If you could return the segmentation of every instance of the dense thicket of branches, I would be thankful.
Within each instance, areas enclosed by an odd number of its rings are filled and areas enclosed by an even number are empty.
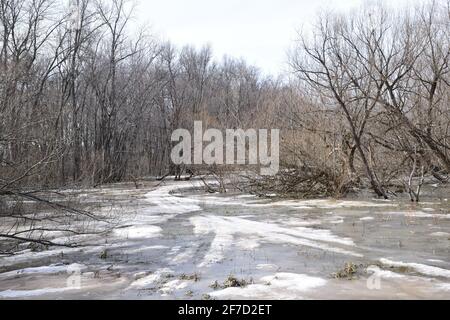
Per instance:
[[[77,9],[66,8],[57,0],[0,0],[0,195],[20,194],[24,190],[61,186],[74,183],[98,184],[116,182],[141,176],[174,173],[169,157],[172,146],[170,139],[173,130],[181,127],[192,128],[194,120],[203,120],[205,126],[220,128],[250,128],[269,127],[282,129],[282,171],[278,177],[262,180],[258,179],[249,184],[256,189],[273,189],[287,194],[316,195],[342,195],[356,186],[367,184],[380,196],[389,197],[392,185],[402,182],[413,198],[420,190],[423,175],[431,174],[443,182],[450,169],[449,6],[445,1],[431,3],[418,9],[393,13],[379,6],[366,8],[349,16],[330,14],[322,16],[311,34],[302,36],[290,60],[294,76],[290,80],[276,81],[261,76],[258,70],[239,60],[225,59],[219,63],[213,61],[208,46],[200,50],[189,47],[179,50],[168,43],[159,43],[144,32],[131,32],[132,7],[124,0],[79,0]]]
[[[264,102],[270,99],[270,89],[274,84],[259,77],[258,72],[241,61],[226,59],[220,64],[212,63],[210,48],[198,50],[188,47],[178,51],[169,44],[156,43],[146,33],[130,36],[129,28],[131,9],[123,0],[97,1],[81,0],[78,14],[66,11],[52,0],[34,0],[16,1],[1,0],[0,15],[0,147],[1,177],[4,190],[19,184],[62,185],[72,182],[84,181],[94,184],[116,182],[134,176],[165,174],[169,167],[170,137],[173,130],[183,126],[192,126],[193,119],[202,119],[232,127],[244,125]]]
[[[422,7],[399,12],[392,12],[380,6],[368,7],[348,17],[328,14],[320,17],[311,37],[301,37],[298,48],[292,59],[292,66],[300,81],[307,84],[316,105],[320,105],[337,117],[338,129],[333,128],[331,134],[338,135],[338,140],[333,140],[333,154],[338,154],[347,170],[343,172],[343,179],[354,183],[355,173],[362,173],[378,196],[388,197],[388,188],[393,179],[405,180],[405,185],[412,198],[417,201],[425,174],[431,174],[442,182],[446,181],[442,174],[450,172],[450,106],[449,74],[450,40],[450,3],[434,1]],[[415,188],[413,180],[418,177]]]

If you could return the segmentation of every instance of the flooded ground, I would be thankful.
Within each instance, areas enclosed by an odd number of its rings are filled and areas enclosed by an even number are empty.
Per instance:
[[[98,210],[113,213],[117,218],[117,226],[106,235],[81,235],[69,237],[65,234],[55,235],[55,241],[76,241],[84,245],[78,248],[53,248],[42,251],[24,250],[13,256],[0,256],[0,299],[450,299],[450,190],[435,191],[431,186],[424,202],[417,206],[405,200],[382,201],[369,199],[339,200],[273,200],[238,194],[208,194],[198,189],[200,182],[166,182],[159,186],[152,183],[138,190],[126,185],[119,185],[109,189],[69,191],[84,203],[100,203]]]

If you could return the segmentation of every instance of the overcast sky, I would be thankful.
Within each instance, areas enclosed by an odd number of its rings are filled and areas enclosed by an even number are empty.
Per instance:
[[[242,57],[249,63],[259,67],[264,73],[276,75],[284,70],[288,50],[296,36],[296,30],[307,27],[313,20],[316,12],[322,10],[332,8],[336,10],[350,10],[362,4],[368,0],[138,0],[138,8],[135,16],[139,22],[149,24],[154,34],[165,40],[169,40],[178,46],[189,44],[200,47],[206,44],[211,44],[215,59],[221,59],[225,54],[238,58]],[[389,2],[398,5],[421,0],[390,0]]]

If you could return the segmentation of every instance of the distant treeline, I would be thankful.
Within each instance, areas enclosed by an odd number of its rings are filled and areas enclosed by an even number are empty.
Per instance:
[[[217,128],[281,128],[281,171],[279,176],[251,181],[248,185],[253,191],[268,190],[295,195],[343,195],[357,187],[370,186],[380,197],[389,197],[400,185],[416,200],[426,175],[445,183],[450,170],[450,46],[450,7],[447,1],[434,1],[417,8],[393,12],[381,6],[369,6],[349,15],[322,14],[313,28],[299,38],[289,58],[292,73],[278,79],[262,76],[258,69],[231,57],[218,62],[213,60],[210,48],[196,49],[189,47],[178,49],[169,43],[161,43],[145,31],[131,32],[132,6],[124,0],[93,1],[81,0],[77,9],[64,7],[58,0],[0,0],[0,195],[15,193],[24,188],[45,188],[76,184],[95,185],[122,181],[150,175],[162,176],[180,171],[170,163],[171,133],[178,128],[192,129],[195,120],[203,121],[205,126]],[[216,172],[218,168],[201,168]],[[198,168],[185,168],[193,173]]]

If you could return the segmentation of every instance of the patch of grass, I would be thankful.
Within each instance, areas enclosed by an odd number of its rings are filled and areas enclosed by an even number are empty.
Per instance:
[[[390,267],[391,270],[394,270],[399,273],[408,273],[412,272],[412,269],[408,267],[402,266],[398,267]]]
[[[196,273],[192,275],[183,274],[178,278],[181,280],[188,281],[192,281],[196,282],[200,281],[200,276]]]
[[[223,286],[224,288],[235,287],[245,287],[253,283],[253,280],[248,281],[244,279],[238,279],[232,275],[230,275],[224,283]]]
[[[221,286],[217,280],[212,284],[211,283],[210,287],[215,290],[220,289],[221,287]]]
[[[242,288],[254,283],[252,278],[248,281],[244,279],[239,279],[232,275],[229,275],[227,279],[221,284],[217,281],[214,282],[210,287],[214,289],[215,290],[219,289],[234,288]]]
[[[194,295],[193,291],[189,290],[190,291],[187,291],[185,295],[188,297],[193,297],[193,293]]]
[[[352,262],[349,262],[345,264],[344,268],[335,273],[332,274],[332,277],[336,279],[342,279],[353,280],[357,279],[358,272],[361,267],[364,267],[361,265],[357,265]]]
[[[108,258],[108,252],[109,251],[106,250],[102,251],[100,255],[100,259],[105,260]]]
[[[207,300],[205,301],[211,300],[215,300],[208,294],[203,294],[202,296],[202,300]]]
[[[393,272],[400,273],[415,273],[414,269],[411,268],[406,266],[393,266],[379,265],[380,268],[385,270],[388,269]]]
[[[376,266],[383,270],[388,270],[397,273],[404,273],[402,274],[411,273],[416,273],[412,268],[405,266],[398,266],[400,267],[394,266],[384,265],[378,262],[367,264],[360,264],[358,265],[352,262],[347,262],[343,268],[337,272],[332,274],[331,276],[336,279],[340,279],[355,280],[367,273],[367,268],[370,266]]]
[[[29,249],[33,252],[41,252],[46,251],[50,248],[48,246],[43,244],[35,243],[34,244],[33,242],[28,245],[28,249]]]

